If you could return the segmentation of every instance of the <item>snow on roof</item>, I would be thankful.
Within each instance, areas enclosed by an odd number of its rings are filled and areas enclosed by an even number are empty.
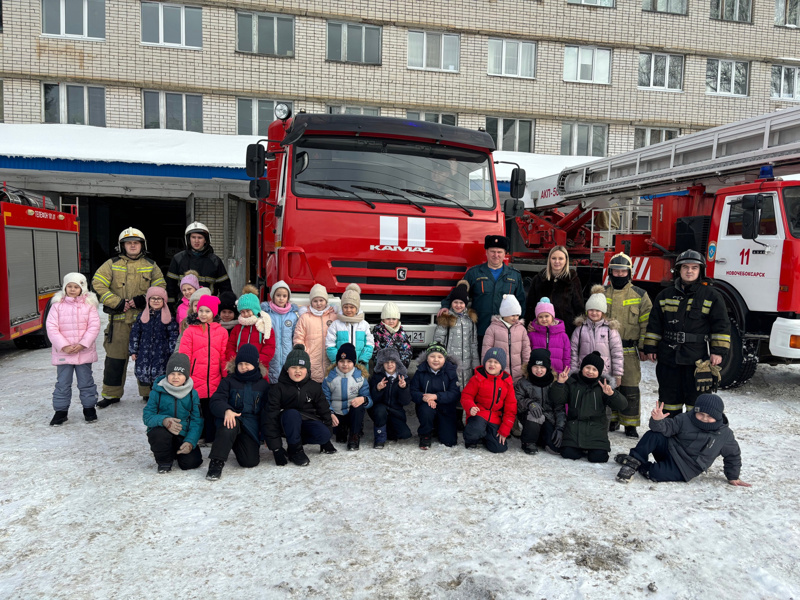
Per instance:
[[[526,171],[526,180],[529,181],[560,173],[565,168],[588,163],[597,160],[598,157],[550,155],[519,152],[497,151],[494,155],[494,161],[504,161],[516,163]],[[495,169],[498,181],[508,181],[515,165],[503,164],[496,164]]]
[[[89,161],[234,168],[241,169],[245,166],[246,146],[259,140],[258,136],[236,136],[157,129],[128,129],[56,124],[0,124],[0,156],[28,158],[44,158]]]

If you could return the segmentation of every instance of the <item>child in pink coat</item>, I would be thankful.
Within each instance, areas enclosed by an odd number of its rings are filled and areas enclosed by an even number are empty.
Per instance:
[[[554,306],[547,297],[542,297],[535,307],[535,313],[536,321],[528,327],[531,349],[547,349],[551,354],[551,367],[556,373],[560,373],[569,368],[571,363],[571,350],[570,339],[566,332],[564,321],[556,320]]]
[[[97,308],[99,304],[95,293],[89,292],[86,277],[79,273],[69,273],[64,277],[62,290],[53,296],[46,324],[47,333],[52,344],[52,364],[57,367],[57,380],[53,395],[53,406],[55,414],[50,423],[51,426],[60,426],[68,420],[68,410],[71,402],[73,373],[76,377],[85,421],[91,423],[96,421],[97,390],[92,373],[92,363],[99,361],[94,343],[100,331],[100,321]]]
[[[504,370],[512,376],[513,382],[523,377],[522,366],[527,364],[531,350],[531,344],[524,325],[524,321],[520,319],[522,311],[521,305],[514,295],[508,294],[504,296],[499,308],[499,315],[493,316],[483,338],[482,347],[482,355],[485,359],[486,352],[492,348],[499,348],[505,351],[507,360]]]
[[[571,338],[572,372],[577,372],[580,364],[584,357],[594,351],[598,352],[603,360],[606,369],[600,374],[613,379],[615,388],[620,385],[623,372],[624,355],[619,329],[619,322],[615,320],[608,321],[605,317],[607,310],[607,301],[604,287],[596,284],[591,290],[591,295],[586,304],[586,316],[578,316],[574,322],[576,326]]]

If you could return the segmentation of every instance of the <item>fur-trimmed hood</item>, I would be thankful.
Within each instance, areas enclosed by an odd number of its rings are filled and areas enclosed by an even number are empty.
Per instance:
[[[605,325],[614,330],[620,330],[620,324],[618,320],[614,319],[608,320],[604,318],[599,322],[597,326],[601,326]],[[574,324],[577,328],[581,326],[588,321],[588,317],[585,315],[580,315],[574,319]]]
[[[230,359],[226,365],[226,370],[231,376],[235,372],[236,366],[235,357]],[[263,379],[267,373],[267,368],[260,361],[258,367]]]
[[[446,328],[451,328],[456,325],[459,316],[450,309],[448,309],[448,312],[437,317],[437,324]],[[476,312],[471,308],[469,308],[467,314],[469,318],[473,323],[477,324],[478,316]]]
[[[99,306],[99,302],[95,293],[93,292],[86,292],[76,298],[77,299],[83,299],[83,301],[92,306],[97,307]],[[51,304],[55,304],[61,302],[67,296],[63,290],[54,294],[51,300]]]

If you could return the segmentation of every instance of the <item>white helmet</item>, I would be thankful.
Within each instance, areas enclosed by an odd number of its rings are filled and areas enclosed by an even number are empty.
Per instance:
[[[128,227],[121,232],[118,238],[118,243],[117,250],[118,252],[122,251],[124,242],[129,241],[140,241],[143,245],[145,254],[147,251],[147,244],[146,239],[142,231],[133,227]]]
[[[185,239],[187,248],[191,247],[189,236],[193,233],[200,233],[205,237],[207,246],[210,244],[210,233],[207,227],[201,222],[195,221],[188,225],[185,231]]]

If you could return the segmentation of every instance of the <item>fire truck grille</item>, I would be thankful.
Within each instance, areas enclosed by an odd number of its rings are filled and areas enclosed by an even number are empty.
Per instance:
[[[346,269],[393,270],[400,268],[407,268],[411,271],[428,271],[457,273],[461,274],[465,273],[468,267],[459,265],[441,265],[426,263],[396,262],[378,262],[356,261],[339,261],[333,260],[332,267],[338,269]]]
[[[426,263],[398,262],[337,261],[331,261],[335,277],[341,282],[362,284],[407,287],[430,287],[451,289],[463,275],[468,266],[454,265],[441,265]],[[364,273],[371,270],[374,274]]]

